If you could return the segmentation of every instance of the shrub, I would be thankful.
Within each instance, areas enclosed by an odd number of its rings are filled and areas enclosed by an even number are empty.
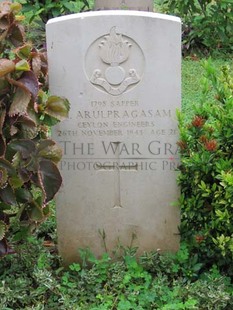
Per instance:
[[[209,61],[205,61],[204,66],[206,71],[205,76],[202,82],[202,96],[201,103],[194,106],[193,116],[191,120],[186,121],[183,114],[178,113],[180,133],[180,140],[178,144],[180,148],[181,158],[180,173],[178,181],[181,189],[181,196],[180,200],[181,210],[181,224],[180,229],[182,240],[185,240],[189,246],[191,253],[198,255],[200,261],[206,266],[215,264],[232,275],[233,273],[232,263],[233,253],[233,227],[231,221],[233,213],[233,125],[233,79],[228,67],[224,66],[219,74]]]
[[[3,1],[0,5],[0,94],[0,256],[9,253],[10,249],[6,240],[6,236],[10,231],[14,233],[14,240],[18,240],[44,220],[49,213],[48,204],[57,192],[61,184],[61,177],[57,165],[61,157],[61,151],[54,141],[49,138],[50,126],[63,119],[67,116],[69,107],[68,102],[64,99],[54,96],[48,97],[46,93],[47,67],[46,54],[44,50],[38,50],[30,43],[26,43],[24,28],[21,23],[22,16],[17,15],[20,11],[22,5]]]
[[[63,15],[74,13],[77,13],[81,11],[88,10],[90,5],[89,4],[89,0],[70,1],[64,0],[59,1],[49,0],[19,0],[19,2],[23,4],[23,11],[27,16],[28,17],[30,22],[37,17],[41,17],[39,18],[45,23],[51,18],[57,17]]]
[[[204,0],[185,0],[187,1],[179,0],[180,1],[172,0],[163,0],[163,8],[166,12],[180,16],[183,21],[183,49],[189,51],[197,48],[206,51],[214,51],[216,50],[226,52],[232,52],[233,41],[232,37],[233,27],[233,11],[232,0],[222,0],[218,1]]]

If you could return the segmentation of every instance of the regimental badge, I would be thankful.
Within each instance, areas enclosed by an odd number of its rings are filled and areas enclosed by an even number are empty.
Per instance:
[[[93,54],[94,45],[96,47],[98,42],[97,56],[100,62],[98,67],[93,69],[89,74],[90,75],[89,79],[91,83],[100,89],[114,96],[120,95],[140,82],[144,65],[144,57],[141,48],[130,38],[116,32],[116,28],[115,26],[110,29],[110,33],[98,39],[91,48]]]

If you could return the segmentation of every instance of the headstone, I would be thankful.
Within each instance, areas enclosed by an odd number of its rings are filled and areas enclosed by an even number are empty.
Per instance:
[[[148,11],[153,11],[153,0],[95,0],[95,10],[116,10],[123,9],[129,10]]]
[[[64,96],[69,99],[71,106],[69,118],[57,126],[53,132],[53,138],[62,146],[64,155],[60,166],[63,179],[63,186],[56,200],[59,250],[67,264],[78,259],[78,248],[88,248],[99,257],[106,250],[110,252],[119,245],[138,247],[138,254],[147,251],[159,249],[163,251],[176,251],[179,246],[178,226],[179,222],[179,209],[171,204],[177,200],[179,193],[176,182],[178,161],[177,144],[178,135],[175,111],[180,107],[181,93],[180,85],[181,61],[181,24],[179,18],[154,13],[130,11],[101,11],[82,13],[50,20],[47,25],[47,41],[50,90],[52,94]]]

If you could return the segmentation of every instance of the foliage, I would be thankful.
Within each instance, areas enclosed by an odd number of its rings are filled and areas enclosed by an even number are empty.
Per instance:
[[[69,1],[65,0],[61,1],[45,0],[41,1],[37,0],[18,0],[16,1],[23,5],[22,10],[24,20],[23,21],[24,27],[25,25],[27,39],[33,42],[34,46],[38,48],[46,46],[45,29],[45,25],[48,20],[52,18],[69,14],[76,13],[89,10],[93,5],[93,0],[87,0]]]
[[[140,261],[144,268],[152,273],[158,273],[162,275],[165,271],[168,278],[171,282],[174,279],[181,277],[186,282],[197,279],[199,275],[202,265],[198,260],[198,255],[192,255],[189,251],[188,246],[183,242],[180,247],[179,251],[175,254],[165,253],[162,255],[158,252],[145,253],[140,259]]]
[[[202,99],[202,95],[200,83],[200,78],[204,75],[205,69],[203,68],[202,61],[195,55],[185,57],[182,61],[182,111],[185,116],[185,120],[186,118],[192,119],[193,115],[193,109],[195,109],[196,102],[200,102]],[[214,67],[218,70],[223,66],[227,66],[232,64],[232,60],[228,57],[224,58],[219,57],[211,60]],[[210,97],[214,96],[214,91],[210,91],[209,95]]]
[[[25,33],[21,22],[22,18],[17,15],[22,7],[19,3],[1,2],[0,7],[0,109],[0,256],[7,254],[10,250],[6,241],[6,234],[18,224],[18,231],[15,235],[15,240],[21,238],[24,233],[28,232],[45,219],[49,213],[48,202],[52,200],[61,185],[61,177],[57,165],[61,157],[61,151],[54,141],[47,137],[51,125],[67,116],[69,106],[67,100],[54,96],[48,97],[43,88],[46,89],[47,67],[46,54],[44,50],[38,50],[30,43],[25,42]]]
[[[213,51],[217,50],[224,52],[232,52],[233,41],[232,37],[233,27],[233,11],[232,0],[216,0],[218,1],[204,0],[163,0],[163,10],[168,13],[180,16],[183,20],[183,49],[189,51],[198,48],[202,50]]]
[[[180,137],[179,145],[181,154],[180,176],[178,181],[181,189],[181,196],[180,200],[181,210],[181,223],[180,230],[182,239],[189,245],[190,254],[198,256],[198,261],[202,262],[206,267],[215,264],[233,276],[232,262],[233,254],[233,228],[231,222],[231,218],[233,214],[233,159],[232,155],[233,151],[233,80],[229,67],[223,66],[219,74],[215,69],[209,60],[203,63],[206,72],[205,77],[202,81],[202,98],[200,103],[194,107],[194,114],[191,121],[185,121],[184,115],[178,114],[179,119]],[[209,97],[209,93],[214,94],[213,98]]]
[[[185,289],[188,296],[198,300],[198,309],[212,310],[213,309],[228,309],[232,308],[232,289],[230,289],[230,278],[222,276],[219,272],[215,265],[209,272],[202,274],[199,280],[188,284]]]
[[[60,266],[61,261],[54,251],[54,247],[44,248],[42,240],[30,237],[24,244],[18,246],[17,254],[5,257],[0,263],[0,270],[4,271],[0,274],[0,309],[28,309],[95,310],[107,310],[158,309],[162,310],[201,309],[231,309],[233,305],[232,286],[228,278],[221,275],[216,266],[196,280],[191,281],[174,272],[171,278],[169,270],[167,273],[167,266],[175,260],[176,265],[180,260],[180,267],[185,259],[163,256],[158,253],[147,253],[138,262],[134,256],[127,255],[128,251],[117,261],[112,261],[106,253],[100,259],[96,259],[89,250],[81,250],[85,264],[73,263],[66,269]],[[179,255],[183,256],[186,251],[184,246]],[[158,257],[151,262],[151,256]],[[159,260],[163,260],[163,265],[158,264]]]
[[[19,0],[20,3],[23,4],[23,11],[29,19],[29,22],[32,22],[36,17],[40,17],[44,24],[45,23],[51,18],[52,18],[73,13],[77,13],[85,10],[89,10],[90,6],[89,1],[87,0],[71,1],[63,0],[59,1],[49,0]]]

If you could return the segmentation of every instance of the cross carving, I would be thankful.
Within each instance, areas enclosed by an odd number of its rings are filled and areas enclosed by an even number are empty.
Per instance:
[[[121,142],[111,142],[115,144],[116,144],[116,151],[115,153],[117,165],[105,165],[104,168],[99,170],[106,171],[114,171],[114,204],[113,208],[121,208],[123,207],[121,201],[121,170],[128,171],[137,171],[138,169],[138,165],[136,162],[135,165],[120,165],[120,150],[119,146]]]

